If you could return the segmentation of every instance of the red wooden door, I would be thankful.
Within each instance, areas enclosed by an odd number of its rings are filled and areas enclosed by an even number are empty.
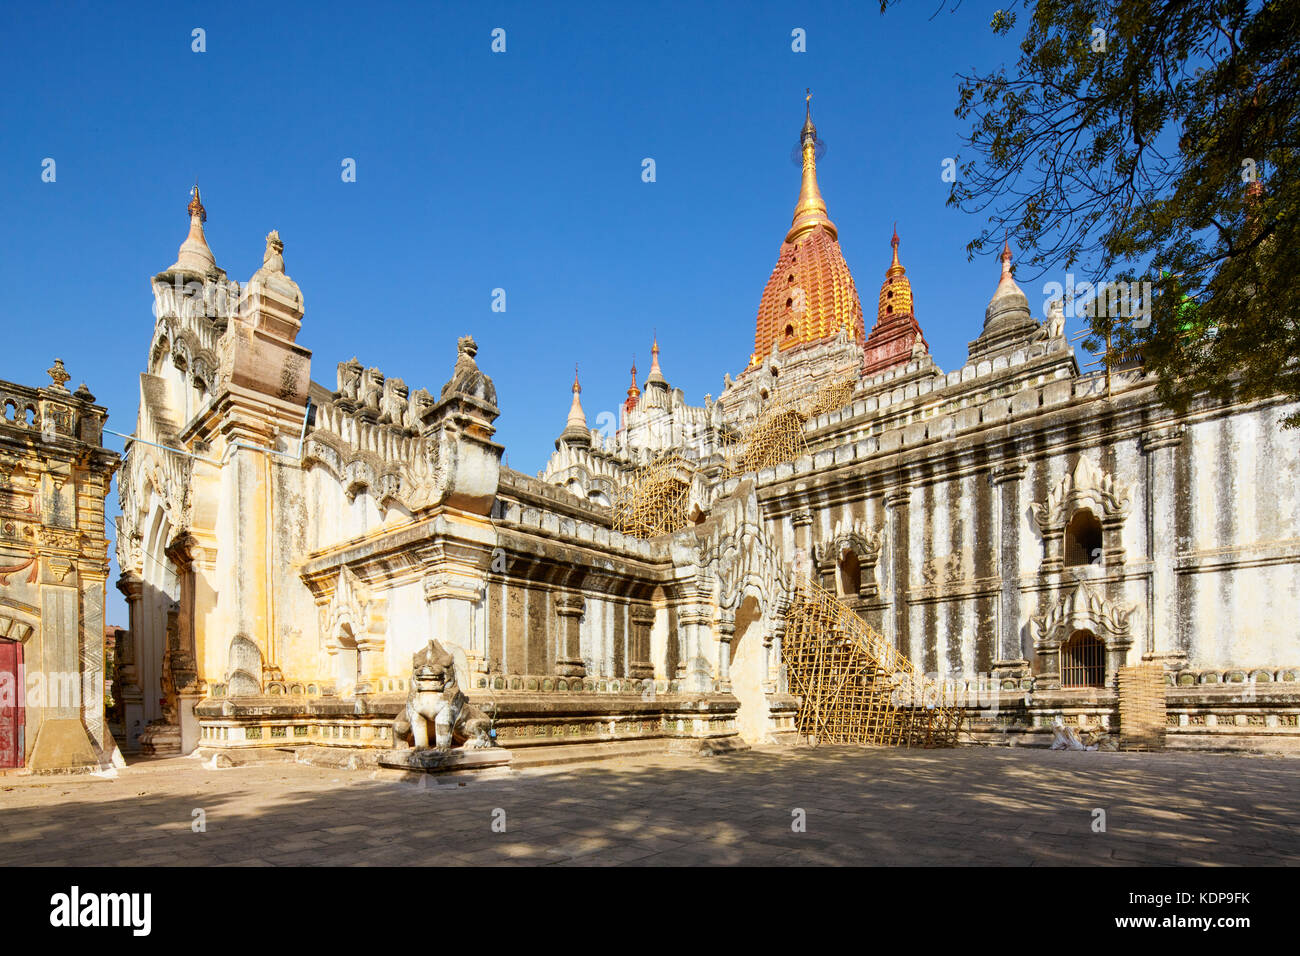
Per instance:
[[[0,638],[0,768],[23,767],[23,726],[24,722],[22,668],[22,644]]]

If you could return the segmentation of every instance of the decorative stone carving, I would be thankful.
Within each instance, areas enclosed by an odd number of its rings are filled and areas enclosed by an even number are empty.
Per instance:
[[[1118,482],[1112,475],[1104,474],[1084,456],[1080,456],[1075,468],[1050,491],[1046,500],[1032,505],[1031,509],[1044,541],[1044,557],[1040,570],[1044,574],[1058,572],[1063,566],[1062,546],[1067,523],[1078,512],[1087,508],[1102,524],[1102,560],[1105,565],[1122,565],[1125,555],[1122,540],[1122,529],[1132,504],[1132,486]]]
[[[1030,618],[1036,647],[1057,646],[1078,629],[1090,630],[1109,645],[1122,644],[1125,649],[1131,644],[1129,619],[1135,608],[1125,609],[1109,600],[1084,581],[1079,581],[1075,588],[1042,615]]]
[[[490,378],[478,369],[474,359],[478,348],[470,336],[459,339],[458,355],[451,379],[445,383],[435,404],[422,415],[422,454],[417,461],[410,498],[414,508],[443,504],[466,512],[486,515],[490,512],[499,481],[502,447],[491,440],[499,410],[496,405],[496,390]]]
[[[326,649],[333,656],[345,649],[355,649],[359,655],[358,670],[363,677],[376,670],[380,663],[385,642],[384,636],[387,626],[387,601],[373,598],[365,586],[347,566],[340,569],[333,595],[325,611]]]
[[[813,546],[812,559],[818,573],[825,581],[833,576],[848,554],[852,553],[858,562],[860,578],[857,596],[863,599],[873,599],[879,591],[875,576],[875,569],[884,545],[883,531],[869,528],[862,520],[855,520],[838,522],[829,542]]]
[[[1063,527],[1075,511],[1088,507],[1101,519],[1108,517],[1125,518],[1131,506],[1131,486],[1117,482],[1113,476],[1104,474],[1085,456],[1080,456],[1075,468],[1052,489],[1044,502],[1032,505],[1033,514],[1040,529]]]
[[[393,722],[392,731],[394,749],[429,750],[431,739],[437,751],[449,751],[454,744],[463,744],[466,749],[492,748],[495,744],[490,735],[491,722],[485,714],[471,704],[458,686],[453,658],[437,640],[431,639],[425,648],[413,655],[411,689],[404,709]]]
[[[51,377],[52,381],[51,389],[56,391],[67,392],[66,383],[70,380],[71,376],[67,373],[61,358],[56,358],[52,367],[47,370],[47,374]]]
[[[266,237],[266,245],[262,270],[273,273],[284,273],[285,267],[283,256],[284,245],[277,230],[272,230]]]
[[[1090,631],[1105,644],[1107,656],[1106,676],[1110,679],[1124,663],[1132,641],[1130,618],[1136,608],[1124,608],[1081,579],[1076,587],[1041,615],[1030,617],[1030,627],[1035,650],[1042,662],[1043,686],[1050,687],[1060,679],[1055,666],[1060,647],[1071,635],[1080,630]]]
[[[482,373],[478,368],[475,361],[477,346],[472,336],[463,336],[458,339],[458,355],[451,379],[442,387],[440,401],[458,393],[463,397],[471,397],[490,406],[496,412],[497,397],[495,387],[490,378]]]
[[[1062,338],[1065,332],[1065,318],[1063,304],[1060,299],[1054,299],[1049,306],[1046,319],[1032,335],[1030,340],[1037,341],[1051,341]]]
[[[385,381],[380,407],[379,423],[395,425],[401,427],[405,422],[409,403],[408,398],[409,391],[404,381],[398,378],[392,378]]]
[[[434,405],[434,398],[426,389],[420,388],[411,393],[410,400],[406,411],[405,426],[409,431],[417,433],[421,430],[424,416]]]
[[[715,501],[711,519],[701,526],[692,555],[675,549],[675,560],[695,566],[707,592],[713,593],[713,582],[717,581],[717,601],[719,607],[735,609],[749,586],[759,593],[761,604],[789,590],[783,561],[774,549],[758,516],[758,504],[751,485],[743,485],[734,495]]]
[[[379,417],[381,401],[384,389],[384,377],[380,369],[371,367],[365,371],[358,395],[359,409],[358,414],[363,418],[373,421]]]
[[[359,399],[363,367],[355,356],[347,362],[339,363],[337,367],[337,386],[338,390],[334,395],[335,400],[342,399],[350,403],[355,404]]]
[[[1048,337],[1053,339],[1063,337],[1065,328],[1065,319],[1062,300],[1056,299],[1050,305],[1046,325]]]

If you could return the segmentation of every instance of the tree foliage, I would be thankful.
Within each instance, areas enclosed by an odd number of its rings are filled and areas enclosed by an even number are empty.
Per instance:
[[[987,225],[966,247],[971,257],[1010,235],[1022,252],[1019,260],[1039,269],[1075,270],[1091,282],[1150,280],[1155,293],[1149,318],[1092,314],[1090,349],[1110,330],[1118,353],[1140,353],[1166,401],[1182,411],[1199,392],[1227,400],[1283,395],[1300,400],[1300,194],[1295,186],[1300,158],[1300,0],[1043,0],[1023,7],[1027,20],[1015,70],[959,76],[957,117],[972,121],[965,142],[973,156],[961,162],[948,204],[987,216]],[[1015,13],[999,10],[990,24],[996,34],[1015,29]],[[1300,426],[1299,413],[1285,423]]]

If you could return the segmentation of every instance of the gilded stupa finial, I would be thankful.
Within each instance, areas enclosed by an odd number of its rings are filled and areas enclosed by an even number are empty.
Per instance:
[[[637,369],[634,357],[631,369],[631,380],[624,405],[625,409],[630,411],[637,405],[641,392],[637,384]]]
[[[832,238],[837,238],[837,229],[829,219],[825,203],[820,192],[816,174],[817,132],[811,117],[811,90],[806,88],[806,117],[800,138],[802,158],[802,177],[800,194],[790,229],[786,237],[786,243],[792,243],[800,236],[818,226],[826,230]]]
[[[187,210],[192,217],[197,215],[200,222],[206,222],[206,212],[204,207],[201,202],[199,186],[197,180],[191,191],[191,200],[187,208]]]
[[[886,273],[887,277],[893,277],[905,274],[905,270],[900,261],[899,256],[899,251],[900,241],[897,231],[895,222],[891,239],[892,255],[892,261]]]

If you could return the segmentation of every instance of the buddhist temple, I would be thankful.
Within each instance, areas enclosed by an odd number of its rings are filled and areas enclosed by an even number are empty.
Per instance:
[[[801,181],[792,221],[772,223],[778,259],[758,302],[753,353],[732,356],[716,391],[695,405],[665,372],[688,345],[648,329],[652,365],[643,383],[634,364],[616,429],[590,427],[577,378],[555,397],[556,450],[534,475],[508,467],[494,425],[502,411],[490,371],[504,359],[480,353],[471,334],[449,341],[422,388],[365,364],[366,330],[359,330],[355,358],[313,356],[304,295],[286,271],[290,247],[272,230],[260,267],[242,288],[227,279],[206,243],[197,187],[177,230],[189,229],[175,263],[153,278],[154,318],[141,333],[140,414],[120,472],[119,582],[130,607],[123,749],[208,755],[291,747],[299,760],[369,766],[394,747],[431,660],[450,672],[517,765],[656,750],[712,753],[806,736],[807,685],[791,683],[813,586],[838,633],[874,633],[871,653],[913,676],[911,686],[964,702],[972,740],[1046,746],[1056,723],[1101,730],[1118,726],[1131,668],[1143,666],[1169,689],[1161,725],[1171,748],[1295,750],[1300,744],[1300,656],[1282,622],[1300,618],[1300,459],[1277,423],[1296,407],[1281,398],[1227,403],[1205,395],[1181,412],[1166,407],[1139,365],[1104,374],[1081,363],[1060,321],[1036,315],[1015,279],[1010,244],[989,268],[990,300],[969,302],[972,341],[959,368],[940,369],[923,334],[896,232],[869,335],[850,268],[818,183],[818,141],[808,97],[800,135]],[[884,237],[853,236],[853,248],[872,259]]]

